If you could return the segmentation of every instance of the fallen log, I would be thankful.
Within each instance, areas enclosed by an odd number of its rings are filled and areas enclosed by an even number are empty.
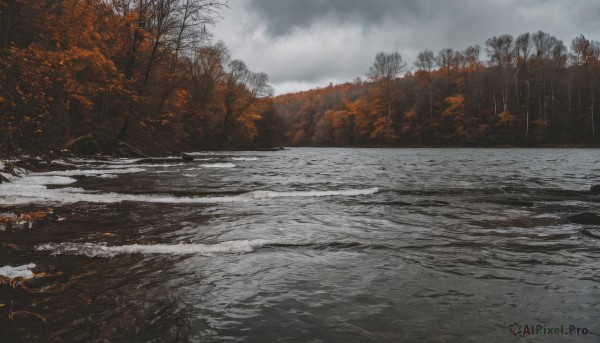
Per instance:
[[[89,133],[73,139],[66,143],[63,147],[63,149],[67,149],[74,144],[82,140],[87,139],[93,139],[93,137],[91,133]]]

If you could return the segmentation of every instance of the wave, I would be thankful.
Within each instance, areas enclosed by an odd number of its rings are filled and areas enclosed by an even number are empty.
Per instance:
[[[244,202],[286,197],[313,197],[370,195],[378,192],[379,188],[326,191],[289,191],[285,192],[265,191],[253,191],[233,196],[195,197],[160,196],[149,194],[98,193],[85,191],[81,188],[71,188],[73,187],[50,189],[41,185],[20,187],[16,185],[6,187],[0,187],[0,198],[8,205],[17,205],[31,203],[57,203],[64,204],[81,202],[98,203],[142,202],[149,203],[178,204],[206,204],[223,203]]]
[[[236,165],[232,163],[214,163],[210,164],[201,164],[200,166],[207,168],[232,168],[236,167]]]
[[[33,175],[28,177],[23,177],[14,179],[11,184],[7,184],[3,185],[3,188],[10,188],[12,187],[17,188],[21,188],[24,186],[30,187],[34,186],[51,185],[66,185],[74,183],[77,181],[75,178],[64,176],[37,175]]]
[[[109,246],[102,243],[98,244],[92,243],[53,243],[39,244],[34,249],[38,251],[49,251],[53,255],[81,255],[89,257],[113,257],[119,255],[130,255],[135,254],[150,255],[154,254],[171,255],[195,255],[208,256],[249,253],[269,243],[269,241],[263,240],[241,240],[237,241],[229,241],[212,244],[163,244],[147,245],[135,244],[131,245]]]
[[[256,157],[233,157],[230,159],[237,161],[255,161],[259,159]]]
[[[238,254],[247,254],[259,249],[292,248],[311,248],[317,250],[333,249],[331,250],[348,249],[362,250],[367,249],[397,249],[393,246],[381,244],[368,244],[357,242],[331,242],[287,243],[275,241],[255,239],[257,240],[246,240],[228,241],[211,244],[186,244],[182,243],[172,244],[139,244],[110,246],[105,243],[75,243],[71,242],[57,243],[46,243],[35,246],[35,250],[49,252],[53,255],[79,255],[89,257],[114,257],[120,255],[132,255],[136,254],[147,255],[191,255],[212,256]]]
[[[111,169],[127,169],[132,170],[130,169],[152,168],[164,168],[168,167],[183,166],[187,164],[183,163],[162,163],[160,164],[138,164],[137,163],[136,168],[133,168],[129,165],[121,164],[106,165],[102,165],[101,168]]]
[[[43,176],[47,175],[58,176],[93,176],[105,174],[120,174],[135,173],[144,172],[147,170],[142,168],[132,167],[134,168],[112,169],[89,169],[75,170],[57,171],[53,171],[37,173],[33,173],[32,175],[37,176]]]
[[[379,188],[370,188],[366,189],[356,189],[342,190],[320,191],[286,191],[282,192],[270,191],[254,191],[239,195],[238,197],[244,199],[262,199],[286,197],[314,197],[337,196],[349,196],[368,195],[373,194],[379,191]]]

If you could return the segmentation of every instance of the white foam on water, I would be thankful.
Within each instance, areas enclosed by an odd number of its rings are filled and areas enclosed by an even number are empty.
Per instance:
[[[51,243],[39,244],[34,249],[38,251],[49,251],[53,255],[81,255],[89,257],[113,257],[119,255],[128,255],[137,254],[148,255],[152,254],[175,255],[196,255],[209,256],[233,254],[241,254],[253,252],[254,250],[272,242],[265,240],[241,240],[237,241],[228,241],[212,244],[163,244],[145,245],[139,244],[127,245],[109,246],[103,243]]]
[[[232,163],[215,163],[211,164],[201,164],[200,166],[207,168],[232,168],[236,167],[236,165]]]
[[[108,173],[115,174],[121,174],[134,173],[145,172],[146,169],[135,167],[131,168],[115,169],[87,169],[75,170],[57,171],[53,171],[37,173],[32,173],[32,175],[40,176],[44,175],[63,176],[93,176],[100,175]]]
[[[318,191],[286,191],[282,192],[270,191],[254,191],[238,195],[229,196],[199,197],[179,197],[166,195],[125,194],[109,192],[103,193],[96,191],[87,191],[81,188],[68,187],[60,188],[48,188],[47,185],[67,185],[77,182],[74,178],[62,175],[53,175],[49,173],[36,173],[28,177],[16,178],[14,182],[0,184],[0,203],[7,205],[18,205],[36,203],[49,204],[67,204],[80,202],[99,203],[118,203],[127,201],[136,202],[174,204],[204,204],[246,202],[285,197],[313,197],[336,196],[353,196],[373,194],[380,190],[377,188]],[[96,170],[84,170],[84,171],[73,171],[73,175],[81,175],[82,172],[86,175],[92,175],[104,178],[114,178],[117,170],[102,171]],[[194,177],[190,173],[185,177]]]
[[[15,267],[9,266],[0,267],[0,275],[9,278],[15,278],[19,277],[27,279],[32,278],[35,274],[30,270],[36,267],[36,265],[32,263]]]
[[[259,159],[256,157],[233,157],[230,159],[238,161],[255,161]]]
[[[75,163],[112,163],[108,160],[94,159],[76,158],[72,158],[68,160]]]
[[[118,175],[112,174],[101,174],[103,175],[99,175],[98,178],[102,178],[109,179],[118,178]]]
[[[139,158],[118,158],[120,159],[115,159],[106,161],[102,161],[104,162],[112,164],[129,164],[137,162],[143,159]]]
[[[46,176],[32,175],[34,176],[14,178],[12,182],[3,184],[0,186],[0,190],[7,190],[23,188],[28,187],[36,187],[47,188],[42,185],[67,185],[76,182],[77,180],[73,178],[64,176]]]
[[[368,195],[373,194],[379,191],[379,188],[369,188],[367,189],[355,189],[343,190],[321,191],[288,191],[284,192],[268,191],[255,191],[239,195],[238,197],[242,198],[253,199],[262,199],[286,197],[314,197],[337,196],[349,196]]]
[[[220,155],[231,155],[234,153],[218,151],[220,152],[209,151],[211,152],[193,152],[187,153],[187,155],[194,156],[203,156]]]
[[[170,167],[187,165],[184,163],[163,163],[161,164],[140,164],[135,167],[137,168],[131,168],[131,166],[127,165],[118,165],[120,164],[107,165],[101,166],[101,168],[114,169],[128,169],[145,168]]]
[[[72,163],[67,162],[63,160],[53,160],[52,163],[59,164],[59,165],[63,165],[72,167],[76,167],[76,165]]]

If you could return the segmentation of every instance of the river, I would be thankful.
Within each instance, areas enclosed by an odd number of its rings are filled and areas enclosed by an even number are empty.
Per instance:
[[[0,186],[0,206],[16,208],[55,208],[64,220],[35,226],[29,231],[0,232],[0,241],[18,244],[24,251],[0,250],[0,266],[36,263],[36,271],[62,271],[63,290],[34,295],[0,287],[0,303],[45,315],[48,320],[7,320],[8,306],[0,309],[0,328],[5,341],[254,342],[588,342],[600,341],[600,227],[570,223],[568,216],[585,212],[600,213],[600,196],[589,193],[590,185],[600,184],[600,155],[595,149],[363,149],[295,148],[276,152],[197,152],[193,162],[143,163],[134,159],[95,160],[74,159],[75,170],[40,173]],[[522,335],[526,325],[586,328],[586,335]],[[514,337],[509,326],[515,322],[521,329],[520,337]]]

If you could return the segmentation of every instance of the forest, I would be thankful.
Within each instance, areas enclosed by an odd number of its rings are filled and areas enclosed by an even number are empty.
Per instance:
[[[272,139],[271,127],[276,125],[268,76],[264,73],[250,71],[244,62],[233,58],[223,43],[215,42],[208,29],[220,18],[219,13],[226,3],[215,0],[0,0],[0,143],[3,151],[45,152],[49,150],[69,149],[77,153],[108,153],[128,156],[149,153],[158,154],[177,150],[211,148],[266,148]]]
[[[224,43],[214,38],[209,29],[218,22],[221,10],[228,4],[216,0],[0,0],[0,150],[5,153],[58,151],[66,149],[79,154],[103,153],[130,156],[207,149],[268,149],[281,145],[304,146],[592,146],[598,144],[597,126],[600,97],[600,43],[580,36],[572,40],[569,47],[549,33],[542,32],[494,36],[482,46],[474,45],[462,50],[422,51],[410,68],[399,52],[378,53],[371,67],[365,66],[365,79],[292,94],[274,97],[267,73],[250,71],[243,61],[233,58]]]
[[[488,38],[483,48],[476,44],[461,51],[447,48],[435,53],[429,49],[420,52],[411,71],[398,52],[378,53],[364,80],[358,78],[348,83],[276,97],[274,101],[277,113],[286,120],[287,130],[286,137],[289,144],[301,146],[561,146],[577,146],[598,145],[598,104],[600,100],[600,43],[586,39],[583,35],[573,39],[568,50],[563,42],[548,33],[540,31],[517,36],[503,35]]]

